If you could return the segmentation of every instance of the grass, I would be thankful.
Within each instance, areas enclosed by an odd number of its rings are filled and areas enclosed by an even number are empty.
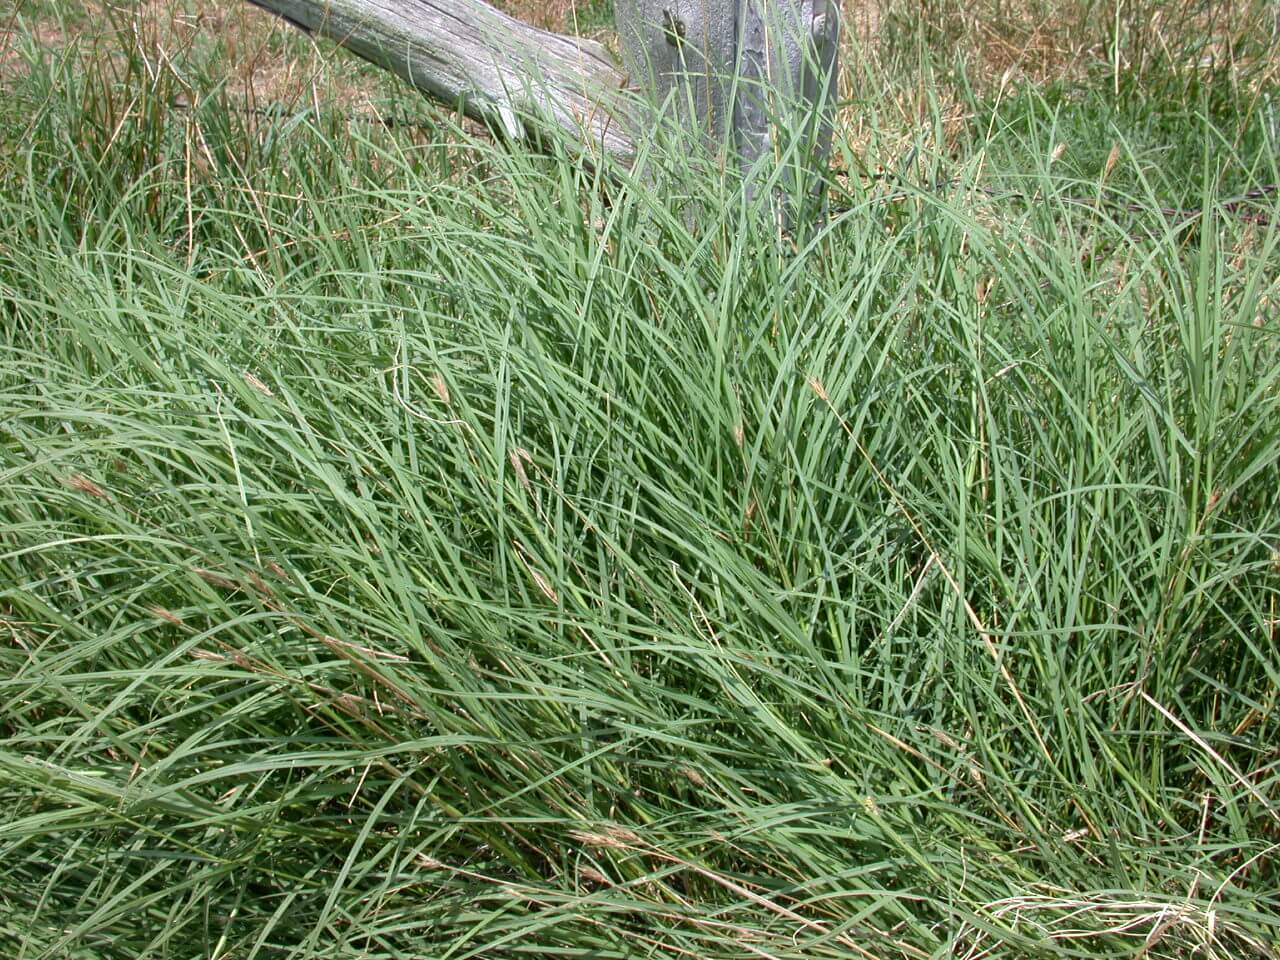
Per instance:
[[[1280,950],[1280,644],[1280,343],[1280,227],[1273,193],[1236,207],[1234,197],[1280,181],[1271,87],[1144,82],[1125,100],[1090,87],[1004,90],[941,66],[921,102],[912,77],[863,63],[860,137],[839,138],[830,219],[809,237],[781,236],[714,166],[655,147],[637,173],[605,181],[567,160],[500,149],[392,90],[378,110],[429,124],[388,126],[317,93],[251,112],[211,48],[158,70],[123,38],[61,56],[30,44],[4,113],[14,119],[0,159],[0,935],[6,957],[33,958],[806,957],[1274,957]]]

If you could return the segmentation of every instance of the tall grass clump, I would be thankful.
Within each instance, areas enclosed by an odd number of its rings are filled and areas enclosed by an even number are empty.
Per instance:
[[[29,133],[5,147],[0,206],[0,940],[12,958],[829,957],[1274,957],[1280,948],[1280,646],[1280,342],[1280,236],[1273,199],[1241,208],[1219,185],[1228,159],[1255,185],[1276,181],[1274,149],[1228,155],[1206,121],[1192,209],[1170,216],[1138,154],[1121,144],[1105,170],[1064,176],[1038,122],[975,125],[949,155],[922,144],[910,176],[833,184],[829,218],[809,237],[783,234],[717,170],[653,146],[633,175],[592,173],[570,160],[501,149],[458,130],[406,131],[299,107],[251,124],[217,90],[176,111],[163,73],[126,72],[114,89],[157,115],[114,114],[84,74],[31,52]],[[842,144],[842,168],[879,162]]]

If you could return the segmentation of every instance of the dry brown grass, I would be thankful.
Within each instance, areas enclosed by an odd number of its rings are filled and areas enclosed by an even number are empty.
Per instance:
[[[1155,59],[1187,67],[1190,56],[1203,63],[1244,67],[1272,54],[1273,70],[1280,61],[1274,46],[1280,42],[1280,15],[1264,0],[1168,0],[1131,11],[1130,5],[1080,0],[845,0],[844,11],[851,56],[876,61],[924,40],[938,56],[964,56],[974,81],[991,83],[1080,78],[1088,68],[1109,63],[1116,73],[1138,72]],[[110,20],[135,22],[138,35],[175,48],[221,38],[233,88],[268,99],[284,99],[306,87],[316,69],[332,69],[324,57],[281,58],[268,51],[277,32],[287,29],[280,21],[240,0],[161,2],[157,0],[80,0],[64,9],[84,8],[70,32],[83,39],[111,32]],[[494,0],[497,6],[517,17],[549,30],[599,32],[597,8],[587,0]],[[12,48],[17,14],[23,14],[38,42],[50,48],[62,47],[71,37],[51,12],[55,4],[33,5],[11,0],[0,12],[0,77],[20,67]],[[354,81],[343,76],[341,87]]]
[[[74,44],[82,56],[97,56],[125,49],[142,53],[148,61],[180,70],[198,53],[214,53],[217,63],[226,70],[226,91],[255,103],[283,102],[311,96],[319,85],[327,95],[346,102],[375,92],[384,78],[350,58],[335,54],[331,46],[314,44],[278,18],[240,0],[208,0],[198,3],[175,3],[153,0],[119,3],[85,0],[79,4],[85,15],[65,23],[50,15],[26,18],[27,31],[51,54]],[[26,69],[13,44],[18,34],[15,23],[8,25],[0,52],[0,80]]]
[[[943,136],[966,121],[955,92],[914,74],[913,50],[923,41],[936,57],[964,57],[970,82],[1007,94],[1024,84],[1039,84],[1058,79],[1078,80],[1109,65],[1116,78],[1134,76],[1157,57],[1181,65],[1190,56],[1244,71],[1268,51],[1265,38],[1280,31],[1280,18],[1260,0],[1220,0],[1206,5],[1187,0],[1164,0],[1146,17],[1119,9],[1084,0],[845,0],[844,65],[839,123],[855,147],[861,142],[870,99],[880,115],[873,121],[882,139],[887,129],[900,130],[900,150],[882,143],[881,155],[906,155],[938,110],[947,119]],[[86,15],[63,22],[49,13],[54,4],[33,8],[45,15],[27,16],[27,27],[40,45],[55,51],[74,41],[83,56],[109,55],[127,45],[157,66],[183,75],[184,65],[216,49],[216,67],[225,73],[225,91],[252,110],[275,104],[329,104],[348,112],[358,111],[397,87],[397,80],[336,51],[330,43],[312,43],[280,20],[240,0],[78,0]],[[584,15],[600,16],[589,0],[495,0],[503,10],[549,30],[574,31]],[[14,45],[16,12],[25,6],[21,1],[0,17],[0,89],[8,85],[26,68]],[[1280,71],[1280,56],[1272,56],[1269,67],[1252,71],[1250,83],[1273,82]]]
[[[1139,78],[1154,67],[1164,70],[1211,67],[1244,73],[1275,59],[1280,37],[1280,14],[1270,0],[1163,0],[1145,5],[1106,0],[881,0],[881,17],[889,42],[908,45],[920,37],[938,57],[964,56],[970,81],[988,85],[1024,81],[1038,84],[1058,80],[1082,81],[1109,70],[1115,80]]]
[[[121,40],[153,62],[180,68],[196,52],[219,44],[218,61],[226,69],[226,91],[251,106],[322,99],[344,108],[353,108],[383,93],[394,80],[335,52],[330,44],[312,44],[282,21],[242,0],[201,0],[197,2],[166,2],[162,0],[83,0],[63,10],[75,14],[64,19],[54,15],[51,8],[31,7],[20,2],[6,16],[0,15],[0,86],[6,86],[26,71],[26,64],[17,47],[19,14],[38,45],[53,54],[74,43],[82,55],[95,56],[121,48]],[[496,5],[515,16],[550,30],[574,32],[581,4],[576,0],[502,0]]]
[[[0,20],[0,89],[6,87],[17,76],[25,73],[27,67],[18,45],[22,33],[18,24],[18,14],[22,11],[16,9]],[[62,24],[53,18],[44,17],[32,20],[24,18],[26,30],[38,46],[52,50],[59,49],[65,45],[67,37]]]
[[[573,30],[580,4],[574,0],[501,0],[494,4],[512,15],[546,29],[558,31]]]

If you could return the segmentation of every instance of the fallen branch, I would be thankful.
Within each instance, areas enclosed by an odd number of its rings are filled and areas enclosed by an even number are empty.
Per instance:
[[[248,0],[310,33],[326,37],[375,65],[391,71],[434,99],[460,108],[467,115],[516,140],[540,140],[549,134],[566,134],[589,155],[628,160],[634,151],[633,131],[624,119],[621,92],[628,82],[607,50],[598,42],[548,32],[507,15],[480,0]]]

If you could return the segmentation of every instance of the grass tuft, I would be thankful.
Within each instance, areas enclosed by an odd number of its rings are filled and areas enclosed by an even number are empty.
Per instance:
[[[1146,87],[1127,98],[969,88],[961,112],[939,97],[907,126],[892,112],[916,93],[876,74],[899,98],[838,137],[830,216],[806,237],[781,234],[715,165],[654,147],[631,175],[496,147],[401,94],[385,110],[424,125],[388,124],[308,96],[259,114],[219,80],[211,51],[157,65],[124,36],[107,57],[44,49],[27,37],[12,96],[24,123],[0,155],[0,941],[12,958],[634,956],[1271,958],[1279,951],[1280,623],[1280,232],[1271,87],[1168,115],[1181,100]]]

